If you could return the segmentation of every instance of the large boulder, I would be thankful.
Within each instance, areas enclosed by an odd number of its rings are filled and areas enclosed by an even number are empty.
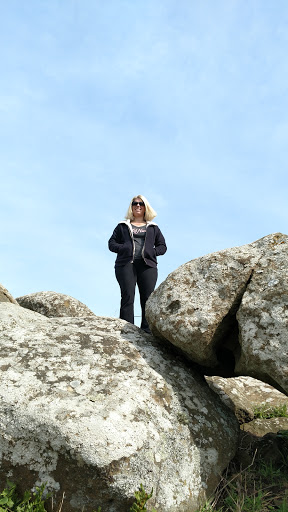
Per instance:
[[[83,318],[49,318],[15,305],[3,303],[0,307],[0,348],[1,352],[0,407],[0,452],[1,456],[0,483],[5,486],[7,474],[11,481],[17,482],[20,490],[46,482],[59,499],[65,491],[63,512],[84,509],[88,512],[100,507],[110,512],[127,511],[133,500],[133,494],[141,482],[148,491],[154,488],[153,504],[159,512],[192,512],[213,492],[222,472],[235,453],[239,427],[234,415],[209,388],[206,382],[179,358],[172,355],[153,338],[136,327],[121,320],[97,317]]]
[[[38,292],[19,297],[16,299],[18,304],[23,307],[39,313],[48,317],[81,317],[96,316],[87,306],[78,300],[68,295],[51,291],[41,291],[43,292]]]
[[[277,233],[265,237],[253,243],[207,255],[184,264],[172,273],[168,277],[149,298],[146,307],[146,316],[153,334],[163,340],[167,340],[177,347],[192,360],[203,366],[216,368],[228,359],[231,375],[249,375],[269,383],[288,393],[288,279],[287,274],[288,236]]]
[[[0,283],[0,302],[8,302],[10,303],[17,304],[17,302],[6,288]]]
[[[146,315],[152,332],[162,339],[166,339],[179,348],[191,359],[199,364],[213,367],[218,365],[217,350],[222,341],[223,337],[229,330],[249,281],[254,267],[259,257],[256,248],[248,245],[239,248],[233,248],[204,256],[184,264],[170,274],[167,278],[152,294],[148,300],[146,307]]]
[[[239,341],[241,348],[240,354],[236,361],[235,371],[239,374],[248,374],[277,385],[288,393],[288,237],[284,235],[265,247],[254,271],[252,279],[248,285],[237,313],[237,319],[239,327]]]

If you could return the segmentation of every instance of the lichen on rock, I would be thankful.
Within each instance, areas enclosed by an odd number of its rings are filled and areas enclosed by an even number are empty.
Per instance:
[[[68,295],[51,291],[44,291],[33,293],[19,297],[16,300],[19,305],[23,307],[41,314],[48,317],[83,317],[96,316],[87,306],[78,300]]]
[[[154,488],[154,505],[160,512],[193,511],[216,487],[222,471],[233,456],[237,447],[238,424],[234,416],[209,389],[206,383],[181,360],[168,352],[159,342],[136,327],[121,320],[97,317],[83,318],[48,318],[38,313],[4,302],[0,307],[0,346],[1,350],[0,411],[1,430],[0,447],[1,458],[0,483],[5,484],[7,472],[25,488],[47,480],[59,497],[64,490],[66,495],[63,511],[84,508],[91,511],[100,505],[105,510],[121,512],[127,509],[141,481],[147,489]]]

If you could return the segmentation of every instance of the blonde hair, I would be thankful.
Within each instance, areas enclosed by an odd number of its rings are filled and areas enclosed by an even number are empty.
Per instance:
[[[140,194],[133,197],[129,205],[126,216],[125,218],[130,220],[130,221],[134,220],[134,218],[132,210],[132,202],[138,198],[140,198],[142,202],[143,201],[145,205],[145,209],[144,218],[147,221],[151,221],[155,218],[157,214],[156,212],[151,206],[148,201],[143,195]]]

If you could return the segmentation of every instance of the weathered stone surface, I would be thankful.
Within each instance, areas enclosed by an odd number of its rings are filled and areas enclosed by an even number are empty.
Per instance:
[[[39,313],[48,317],[79,317],[96,316],[87,306],[78,300],[68,295],[63,294],[51,291],[42,291],[16,298],[18,304],[23,307]]]
[[[251,244],[222,251],[199,258],[183,265],[173,272],[168,277],[150,297],[147,303],[146,316],[153,334],[175,345],[192,360],[204,366],[217,367],[226,350],[232,357],[232,375],[235,365],[235,374],[249,375],[269,383],[288,394],[288,276],[287,271],[288,249],[288,237],[279,233],[267,236]]]
[[[17,304],[16,300],[13,297],[7,289],[0,283],[0,302],[8,302],[10,303]]]
[[[288,417],[274,417],[276,418],[263,419],[259,418],[252,421],[241,426],[241,431],[248,432],[258,437],[262,437],[269,433],[276,433],[282,430],[288,430]]]
[[[237,316],[239,327],[239,340],[241,347],[240,357],[236,362],[235,370],[238,374],[245,373],[279,386],[288,394],[288,236],[283,236],[265,248],[254,272],[251,280],[243,297]]]
[[[217,393],[222,401],[234,412],[239,422],[243,423],[254,420],[255,414],[255,409],[264,406],[271,409],[286,405],[288,414],[288,397],[271,386],[263,382],[251,377],[247,377],[225,378],[217,376],[207,376],[206,380],[211,389]]]
[[[133,499],[134,492],[142,482],[147,490],[154,488],[154,505],[159,512],[191,512],[214,490],[221,473],[235,453],[237,441],[238,424],[233,414],[209,388],[207,384],[179,359],[172,356],[151,336],[145,334],[138,328],[121,320],[94,317],[86,318],[50,318],[14,305],[3,303],[0,307],[0,349],[1,353],[0,406],[0,453],[1,457],[0,482],[4,486],[8,473],[10,480],[17,481],[22,489],[45,482],[60,498],[64,490],[66,495],[62,511],[80,510],[84,505],[87,512],[101,506],[109,512],[126,512]]]

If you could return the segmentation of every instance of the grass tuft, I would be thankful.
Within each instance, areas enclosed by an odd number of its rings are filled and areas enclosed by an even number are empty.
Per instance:
[[[149,495],[146,491],[141,483],[139,489],[139,490],[134,493],[135,497],[135,501],[131,507],[129,512],[134,512],[147,511],[146,504],[148,500],[152,497],[153,493],[153,487]],[[157,511],[153,508],[151,512],[155,512]]]
[[[287,405],[285,404],[273,407],[269,406],[265,403],[255,408],[254,412],[254,416],[255,418],[268,419],[282,417],[288,417]]]
[[[237,470],[235,463],[231,463],[229,467],[226,471],[215,493],[213,500],[207,503],[200,509],[196,512],[288,512],[288,468],[286,465],[280,466],[274,466],[272,462],[266,463],[260,460],[256,464],[255,457],[249,468]]]
[[[39,488],[37,487],[35,492],[25,491],[25,492],[22,498],[16,493],[16,485],[8,481],[5,489],[0,494],[0,512],[47,512],[46,506],[48,498],[51,498],[51,494],[45,494],[45,483]],[[147,512],[146,504],[153,494],[153,487],[149,495],[145,490],[142,484],[140,484],[139,490],[135,492],[135,500],[129,512]],[[65,493],[63,493],[61,501],[57,511],[58,512],[62,511],[63,504],[65,497]],[[99,506],[96,512],[101,512],[101,507]],[[157,512],[153,507],[150,512]],[[53,501],[52,497],[52,510],[54,510]]]
[[[8,481],[7,486],[0,494],[0,512],[46,512],[45,501],[51,496],[47,494],[45,500],[43,496],[45,489],[45,483],[41,487],[37,487],[35,492],[25,491],[24,495],[21,499],[16,492],[16,485]]]

